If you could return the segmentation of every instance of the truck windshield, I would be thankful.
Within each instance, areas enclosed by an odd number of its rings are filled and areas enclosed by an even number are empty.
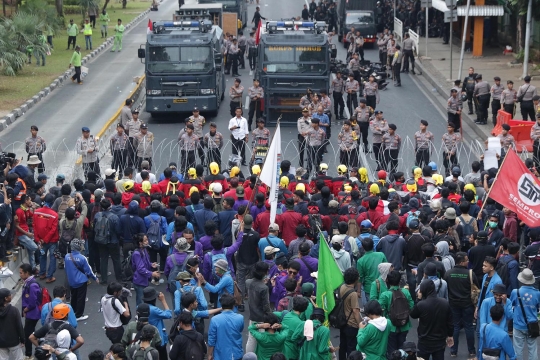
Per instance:
[[[307,73],[323,73],[326,69],[326,48],[321,46],[269,46],[264,49],[264,71],[270,73],[296,72]]]
[[[374,21],[373,17],[370,13],[362,12],[348,12],[346,15],[346,23],[347,25],[352,24],[370,24],[374,23]]]
[[[210,54],[210,47],[196,47],[192,46],[188,47],[165,46],[163,47],[150,47],[149,49],[148,70],[152,73],[167,73],[190,72],[207,72],[211,70],[213,66],[213,60]]]

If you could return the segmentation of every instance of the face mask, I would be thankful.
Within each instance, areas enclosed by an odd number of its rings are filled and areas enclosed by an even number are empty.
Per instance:
[[[488,223],[490,228],[495,228],[499,225],[498,224],[497,222],[489,221]]]

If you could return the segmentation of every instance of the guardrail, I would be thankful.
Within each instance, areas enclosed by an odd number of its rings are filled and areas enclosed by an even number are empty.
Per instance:
[[[402,21],[397,18],[394,18],[394,35],[396,40],[396,44],[401,43],[401,42],[403,39],[403,25]]]
[[[409,33],[410,38],[414,41],[416,50],[416,55],[417,57],[420,56],[419,35],[415,32],[414,31],[409,29],[408,33]]]

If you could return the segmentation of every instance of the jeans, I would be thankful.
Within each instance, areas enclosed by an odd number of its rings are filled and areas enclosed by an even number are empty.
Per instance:
[[[357,340],[357,336],[359,329],[348,325],[341,329],[340,330],[340,342],[339,355],[338,360],[346,360],[350,353],[356,350]]]
[[[416,287],[416,278],[414,274],[412,273],[410,265],[409,267],[408,265],[406,271],[407,279],[407,283],[409,287],[409,289],[414,289],[411,292],[410,290],[410,294],[414,302],[416,302],[416,293],[414,290]]]
[[[16,345],[16,346],[8,348],[0,348],[0,359],[19,360],[23,360],[23,353],[22,348],[18,345]]]
[[[513,344],[516,355],[516,359],[520,360],[524,359],[524,346],[526,342],[528,350],[528,359],[538,359],[537,346],[537,338],[529,338],[527,335],[527,331],[525,331],[514,328],[513,333]]]
[[[25,342],[25,355],[28,356],[32,356],[32,349],[33,343],[29,340],[29,336],[34,332],[39,319],[33,320],[35,319],[31,319],[25,318],[24,326]]]
[[[389,359],[392,358],[391,355],[395,350],[399,350],[403,345],[406,340],[407,335],[409,331],[404,331],[406,332],[391,332],[389,333],[387,349],[387,356]]]
[[[85,35],[85,38],[86,50],[92,50],[92,36],[88,35]]]
[[[137,306],[143,302],[143,291],[145,287],[146,286],[144,286],[133,284],[134,289],[135,287],[136,297],[136,306]]]
[[[100,263],[101,283],[107,283],[108,279],[108,274],[109,256],[112,258],[113,265],[116,281],[121,282],[123,281],[122,276],[122,272],[120,256],[120,248],[118,244],[105,244],[107,245],[98,244],[100,257]]]
[[[245,296],[247,295],[246,288],[246,279],[251,277],[252,272],[255,264],[249,265],[244,264],[240,262],[237,262],[236,274],[237,276],[237,282],[241,292]],[[250,352],[247,349],[246,352]]]
[[[37,251],[38,253],[38,247],[34,240],[29,237],[26,235],[22,235],[18,237],[19,241],[20,244],[24,246],[27,251],[29,260],[29,264],[31,265],[32,269],[34,269],[36,265],[35,262],[35,255]]]
[[[56,259],[54,253],[57,247],[57,243],[50,243],[44,244],[42,246],[43,253],[40,257],[40,270],[39,275],[42,276],[46,274],[46,278],[52,278],[56,269]],[[49,264],[48,269],[47,266],[47,253],[49,256]],[[45,273],[46,267],[47,269],[47,274]]]
[[[469,307],[463,308],[451,307],[452,314],[453,318],[454,330],[453,339],[454,337],[454,344],[451,348],[451,353],[457,354],[458,350],[459,342],[459,333],[462,325],[464,326],[467,341],[468,353],[473,355],[475,352],[475,343],[474,328],[472,323],[474,315],[474,306],[470,305]]]

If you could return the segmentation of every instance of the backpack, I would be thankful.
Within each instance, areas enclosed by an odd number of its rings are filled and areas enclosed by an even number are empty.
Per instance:
[[[331,326],[338,329],[341,329],[347,325],[349,319],[352,314],[352,310],[348,317],[345,314],[344,301],[349,295],[355,291],[354,289],[348,290],[341,298],[340,294],[340,290],[342,286],[341,285],[336,289],[334,291],[334,295],[335,305],[333,309],[328,316],[328,320]]]
[[[40,290],[37,296],[38,304],[38,308],[41,313],[41,309],[42,311],[43,306],[51,302],[53,300],[52,299],[49,292],[47,288],[42,287],[40,283],[36,282],[35,277],[28,285],[29,287],[34,283],[38,285]]]
[[[469,242],[469,236],[473,234],[474,230],[473,225],[472,227],[473,222],[475,219],[473,216],[468,223],[464,220],[462,216],[459,216],[458,219],[460,220],[460,224],[462,227],[462,236],[461,243],[464,244]]]
[[[51,302],[47,304],[49,308],[49,311],[48,311],[43,325],[47,325],[51,323],[56,320],[53,317],[53,311],[52,302]]]
[[[221,259],[227,261],[226,255],[225,254],[227,250],[227,248],[223,248],[223,253],[219,254],[210,254],[212,267],[212,277],[214,280],[219,282],[219,279],[215,273],[215,263],[219,260]]]
[[[71,198],[67,200],[62,196],[61,201],[58,208],[57,212],[58,214],[58,218],[61,219],[65,213],[65,212],[69,206],[69,201]]]
[[[385,236],[388,235],[388,230],[386,229],[387,223],[387,221],[379,226],[377,231],[375,235],[380,239],[381,239]]]
[[[152,350],[157,350],[151,346],[150,346],[145,349],[140,348],[140,347],[136,350],[135,351],[132,358],[134,360],[147,360],[147,354]]]
[[[131,319],[131,310],[129,311],[130,313],[130,315],[128,316],[123,315],[123,313],[121,313],[115,303],[116,298],[115,297],[111,297],[107,299],[110,299],[111,301],[111,305],[115,312],[117,312],[120,316],[120,320],[123,325],[127,325],[130,321]],[[128,303],[128,310],[129,308],[129,304],[127,301],[123,301],[120,299],[118,299],[122,302],[124,302]]]
[[[329,215],[330,218],[332,223],[331,224],[331,234],[334,235],[339,235],[338,225],[340,216],[341,215],[335,214],[331,215]]]
[[[205,356],[201,342],[197,340],[201,340],[204,341],[201,334],[197,332],[197,338],[199,339],[195,340],[190,339],[192,338],[186,337],[188,339],[188,343],[186,347],[183,359],[188,360],[200,360],[205,358]]]
[[[133,278],[133,269],[131,264],[131,260],[133,252],[134,251],[128,251],[128,256],[124,258],[121,265],[123,278],[127,281],[131,281]]]
[[[146,234],[147,235],[150,247],[155,250],[159,250],[159,249],[161,245],[161,230],[160,228],[161,218],[160,216],[159,220],[154,220],[150,214],[148,217],[150,224]]]
[[[389,316],[390,320],[394,326],[399,327],[406,325],[409,320],[410,309],[408,301],[400,288],[396,290],[392,290],[392,298],[390,307]]]
[[[511,261],[514,260],[512,257],[508,257],[511,259],[507,261],[503,261],[504,257],[500,259],[499,260],[496,267],[496,273],[498,274],[502,281],[505,286],[508,287],[509,283],[509,271],[508,266]]]
[[[73,222],[72,226],[69,228],[67,225],[67,220],[62,221],[62,234],[59,240],[59,251],[64,255],[68,253],[70,249],[70,245],[71,241],[77,237],[76,232],[77,220],[74,219]]]
[[[172,259],[173,267],[169,274],[168,279],[168,285],[169,293],[170,291],[173,295],[176,290],[177,290],[176,281],[176,276],[177,276],[179,272],[185,271],[185,269],[188,259],[192,257],[190,254],[186,253],[186,256],[182,264],[178,264],[175,257],[175,253],[168,256]]]
[[[414,219],[418,220],[418,217],[420,213],[420,211],[416,210],[418,211],[410,211],[406,214],[408,214],[406,221],[407,228],[408,226],[409,228],[410,221]]]
[[[320,214],[308,214],[308,237],[312,239],[316,239],[320,228],[322,232],[322,226],[323,228],[321,216]]]
[[[94,241],[98,244],[105,245],[109,243],[110,236],[109,221],[110,223],[109,216],[107,212],[102,212],[100,218],[95,222],[94,233],[95,233],[94,237]]]
[[[53,327],[54,322],[44,326],[47,326],[47,332],[44,338],[44,343],[49,345],[54,348],[58,348],[57,340],[57,336],[59,332],[63,330],[68,324],[69,326],[68,322],[64,321],[56,328]]]
[[[355,238],[359,236],[361,232],[357,222],[356,219],[351,218],[349,214],[348,227],[348,229],[346,234],[351,237]]]

